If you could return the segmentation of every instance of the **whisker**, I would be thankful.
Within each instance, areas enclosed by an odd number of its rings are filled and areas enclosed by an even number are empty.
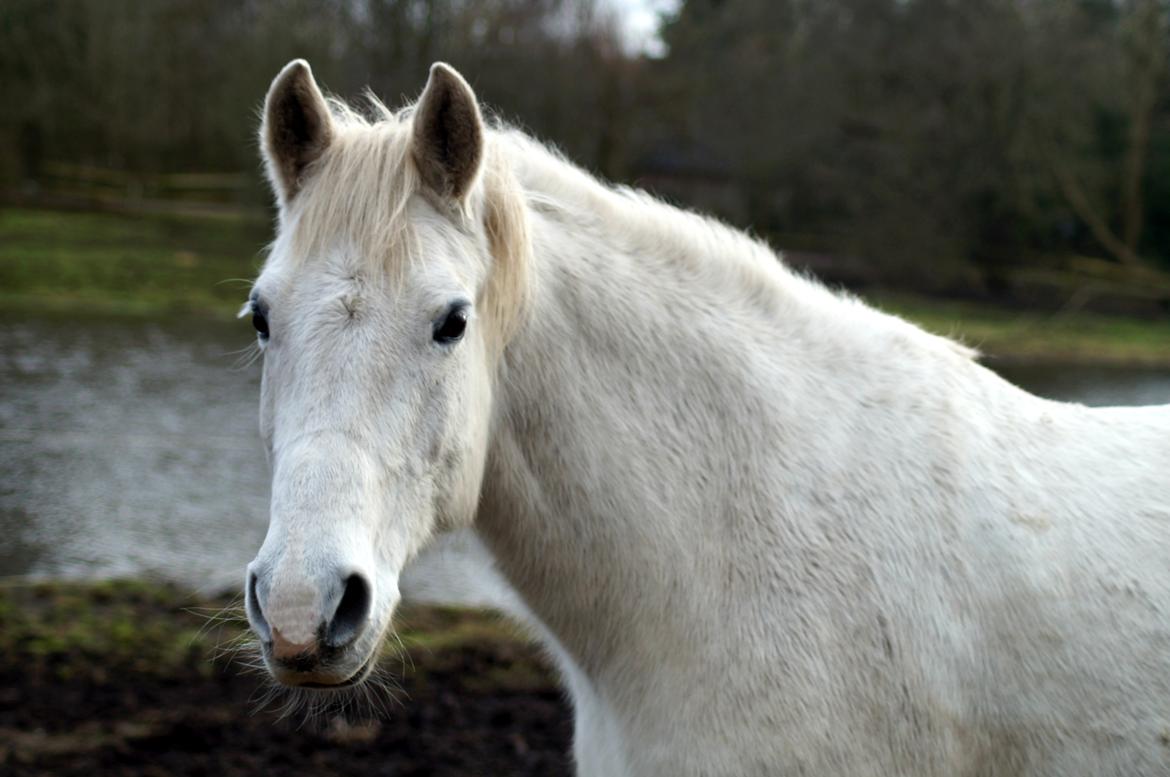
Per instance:
[[[233,371],[243,371],[249,368],[253,365],[261,358],[263,351],[258,343],[255,342],[239,350],[224,355],[239,355],[231,369]]]

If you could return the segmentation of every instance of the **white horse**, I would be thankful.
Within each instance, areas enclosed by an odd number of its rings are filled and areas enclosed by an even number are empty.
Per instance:
[[[273,465],[271,528],[247,576],[247,610],[274,678],[288,685],[335,688],[362,681],[392,620],[405,567],[441,539],[463,530],[464,556],[490,557],[499,572],[485,599],[497,598],[535,624],[562,669],[576,710],[575,759],[581,775],[1170,775],[1170,408],[1092,409],[1032,397],[980,366],[965,349],[792,273],[765,246],[719,224],[596,180],[518,132],[486,126],[470,86],[451,68],[437,64],[417,105],[369,120],[324,99],[304,61],[280,72],[267,96],[261,142],[281,213],[278,234],[248,304],[265,350],[260,423]]]

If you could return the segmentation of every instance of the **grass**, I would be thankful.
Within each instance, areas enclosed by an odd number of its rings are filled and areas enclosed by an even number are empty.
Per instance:
[[[270,227],[261,219],[182,216],[133,216],[118,214],[15,209],[0,210],[0,305],[9,310],[97,311],[136,314],[154,314],[165,311],[197,312],[220,317],[232,316],[240,307],[250,281],[260,266],[262,248],[270,236]]]
[[[1170,320],[1147,320],[1082,312],[1063,314],[1001,308],[991,305],[941,300],[897,294],[877,294],[869,300],[882,309],[910,320],[933,332],[955,338],[992,358],[1007,361],[1044,361],[1056,363],[1087,363],[1141,365],[1170,367]]]
[[[62,680],[85,677],[102,683],[121,672],[173,678],[190,672],[211,676],[233,657],[231,646],[251,637],[237,598],[231,595],[198,596],[173,585],[136,580],[116,580],[82,583],[57,581],[0,583],[0,672],[19,667],[21,672]],[[460,652],[466,648],[491,649],[497,656],[529,656],[529,641],[516,626],[494,614],[449,607],[403,606],[395,616],[397,638],[386,641],[382,660],[393,669],[409,666],[415,678],[424,682],[429,672],[444,671],[459,663]],[[518,689],[548,683],[547,672],[529,661],[521,660],[492,668],[491,682]]]
[[[204,605],[210,614],[227,603],[198,600],[173,588],[136,581],[113,581],[88,584],[62,583],[0,584],[0,667],[21,667],[26,672],[65,679],[94,671],[104,674],[117,669],[165,676],[189,669],[207,675],[214,669],[209,660],[217,646],[241,632],[242,623],[209,623],[192,608]]]
[[[89,311],[150,315],[162,312],[189,311],[225,318],[236,314],[251,279],[259,269],[264,244],[271,236],[271,226],[263,219],[167,215],[132,215],[9,209],[0,212],[0,305],[9,310],[59,311],[66,313]],[[1056,314],[1002,309],[982,304],[954,302],[902,294],[865,294],[869,301],[940,334],[955,337],[998,359],[1141,364],[1170,367],[1170,321],[1147,321],[1088,313]]]

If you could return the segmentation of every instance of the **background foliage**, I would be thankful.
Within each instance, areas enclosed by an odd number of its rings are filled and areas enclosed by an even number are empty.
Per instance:
[[[561,0],[8,0],[0,6],[0,87],[7,100],[0,118],[0,187],[12,198],[129,196],[149,200],[198,196],[232,206],[264,205],[254,139],[257,107],[275,71],[293,56],[309,58],[322,84],[340,96],[356,97],[366,85],[393,106],[418,94],[431,61],[444,58],[460,68],[498,114],[557,144],[576,162],[615,181],[631,182],[752,229],[802,260],[844,280],[967,294],[1002,295],[1043,287],[1058,305],[1076,290],[1057,279],[1070,271],[1144,289],[1170,262],[1170,84],[1167,78],[1167,3],[1147,0],[686,0],[663,22],[664,55],[654,58],[626,50],[612,6]]]

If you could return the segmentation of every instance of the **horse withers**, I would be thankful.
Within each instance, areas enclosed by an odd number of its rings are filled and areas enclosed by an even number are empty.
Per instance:
[[[1170,775],[1170,408],[1091,409],[1032,397],[980,366],[968,350],[790,272],[767,247],[732,229],[626,189],[607,187],[516,130],[485,122],[473,91],[452,68],[435,64],[419,102],[395,114],[374,103],[367,116],[322,96],[307,64],[295,60],[277,76],[266,99],[261,140],[280,215],[277,236],[248,304],[264,353],[260,427],[274,469],[269,532],[247,575],[247,612],[273,677],[285,685],[333,689],[361,683],[370,671],[403,591],[434,592],[436,557],[478,563],[486,594],[529,622],[557,660],[575,707],[575,758],[580,775]]]

